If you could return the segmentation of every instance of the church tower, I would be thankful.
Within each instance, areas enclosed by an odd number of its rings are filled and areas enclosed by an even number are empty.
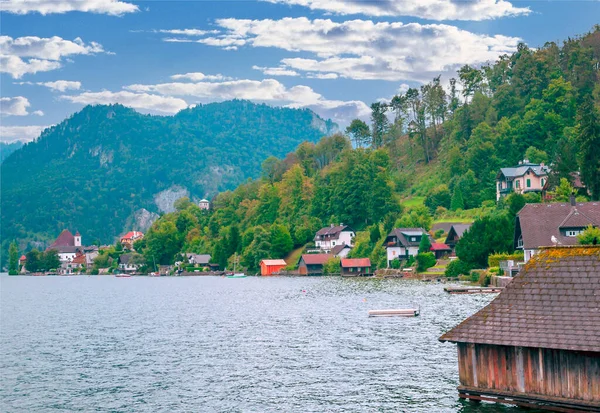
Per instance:
[[[74,237],[74,246],[78,247],[82,246],[81,239],[81,235],[78,230]]]

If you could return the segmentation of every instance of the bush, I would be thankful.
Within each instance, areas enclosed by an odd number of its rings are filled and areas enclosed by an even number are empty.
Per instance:
[[[491,274],[483,272],[479,275],[479,277],[478,281],[480,286],[485,287],[489,286],[491,282]]]
[[[323,266],[323,275],[339,274],[341,271],[341,260],[338,258],[330,258]]]
[[[488,273],[487,272],[486,270],[472,270],[470,274],[471,282],[476,283],[481,283],[482,277],[486,277],[484,276]]]
[[[397,257],[390,262],[390,267],[393,269],[400,269],[401,267],[401,262]]]
[[[469,275],[471,268],[469,264],[464,262],[459,259],[452,261],[447,265],[445,272],[446,277],[457,277],[460,275]]]
[[[8,275],[18,275],[18,272],[15,270],[9,270]]]
[[[499,267],[500,261],[510,260],[519,261],[524,261],[524,256],[523,252],[516,252],[512,254],[492,254],[488,256],[488,267]]]
[[[417,271],[420,272],[426,271],[429,268],[435,265],[436,261],[434,253],[430,252],[424,252],[426,253],[421,253],[417,254],[416,259],[418,265],[417,266]]]

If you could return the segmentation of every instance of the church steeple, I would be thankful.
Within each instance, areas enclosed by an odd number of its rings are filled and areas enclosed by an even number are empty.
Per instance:
[[[81,239],[81,234],[77,231],[74,237],[74,243],[76,247],[78,247],[82,246]]]

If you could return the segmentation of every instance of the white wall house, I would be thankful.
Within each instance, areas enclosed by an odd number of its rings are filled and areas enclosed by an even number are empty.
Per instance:
[[[341,245],[346,245],[353,246],[354,237],[356,235],[354,230],[348,226],[341,224],[335,227],[333,224],[329,227],[323,228],[317,232],[314,239],[316,247],[326,252],[330,252],[335,247]]]
[[[418,253],[420,241],[423,236],[429,236],[425,230],[421,228],[398,228],[391,231],[386,238],[385,243],[387,254],[387,259],[388,267],[393,259],[406,260],[411,256],[415,257]]]

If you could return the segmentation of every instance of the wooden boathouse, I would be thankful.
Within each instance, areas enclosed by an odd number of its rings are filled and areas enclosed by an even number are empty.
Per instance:
[[[459,397],[467,399],[491,401],[562,412],[600,412],[600,246],[546,247],[526,265],[523,271],[487,306],[440,337],[440,341],[458,343]]]

